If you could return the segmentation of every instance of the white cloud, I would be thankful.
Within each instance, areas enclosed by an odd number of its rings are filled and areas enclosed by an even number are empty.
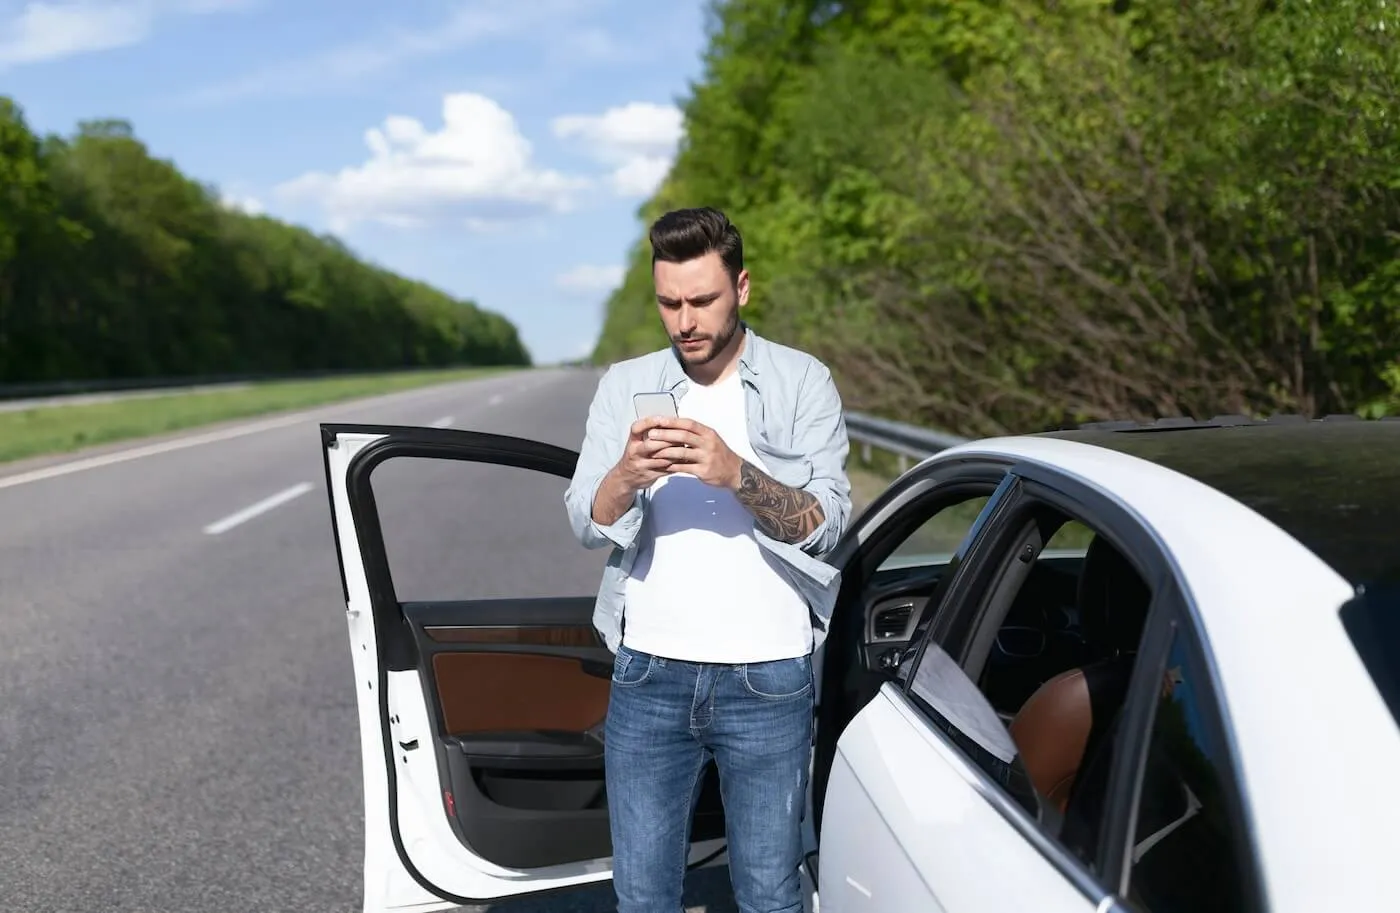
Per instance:
[[[619,265],[597,265],[581,264],[556,277],[555,284],[560,288],[570,292],[594,293],[611,291],[621,284],[626,267]]]
[[[676,106],[642,102],[633,102],[622,106],[611,108],[600,115],[567,115],[555,118],[551,125],[556,138],[579,140],[597,160],[612,167],[611,183],[615,192],[622,196],[643,197],[652,194],[668,172],[683,132],[683,114]]]
[[[576,193],[589,185],[586,180],[536,166],[531,145],[519,130],[513,116],[491,99],[471,92],[446,95],[442,105],[443,127],[434,132],[412,117],[393,115],[364,134],[371,157],[361,165],[344,168],[334,175],[315,171],[280,185],[276,192],[286,200],[309,200],[324,209],[334,231],[343,231],[357,223],[371,221],[398,227],[455,222],[479,231],[544,213],[568,211]]]
[[[87,53],[134,45],[146,39],[161,16],[175,14],[203,14],[219,12],[250,5],[248,0],[76,0],[32,0],[16,14],[0,21],[0,68],[42,62]]]
[[[259,200],[251,196],[224,193],[220,199],[221,205],[228,209],[245,213],[249,215],[263,215],[266,209]]]

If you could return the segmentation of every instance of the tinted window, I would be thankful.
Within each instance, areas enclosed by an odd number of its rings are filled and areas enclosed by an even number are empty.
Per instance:
[[[1400,725],[1400,585],[1366,587],[1341,609],[1340,616],[1346,631],[1396,722]]]
[[[956,662],[937,643],[929,642],[923,652],[908,691],[932,723],[995,782],[1004,788],[1031,815],[1038,814],[1038,803],[1018,755],[1017,747],[991,704]]]
[[[938,564],[949,561],[990,499],[990,495],[974,497],[943,507],[922,523],[881,562],[880,569]]]
[[[1093,871],[1098,855],[1097,825],[1108,778],[1090,774],[1109,770],[1120,747],[1114,726],[1127,691],[1152,593],[1133,563],[1089,526],[1043,502],[1028,504],[1006,521],[1008,536],[984,541],[988,559],[979,563],[981,579],[969,579],[956,607],[957,621],[928,639],[910,679],[909,693],[960,750],[1068,851]],[[1017,558],[1044,537],[1056,547],[1031,564]],[[1060,821],[1077,824],[1074,841],[1064,839]],[[949,658],[950,652],[967,655],[963,665]]]
[[[1057,432],[1053,435],[1127,453],[1192,477],[1249,507],[1293,536],[1354,585],[1400,580],[1400,489],[1400,421],[1324,421],[1158,430]]]
[[[1139,800],[1137,828],[1129,864],[1129,900],[1146,913],[1238,913],[1247,909],[1244,870],[1239,853],[1240,835],[1232,819],[1228,798],[1227,753],[1215,734],[1208,706],[1200,691],[1204,680],[1178,632],[1172,645],[1157,702]]]
[[[568,479],[541,472],[508,466],[429,457],[392,457],[372,469],[371,484],[395,595],[400,602],[587,596],[595,592],[607,558],[606,550],[585,550],[573,537],[563,505]]]

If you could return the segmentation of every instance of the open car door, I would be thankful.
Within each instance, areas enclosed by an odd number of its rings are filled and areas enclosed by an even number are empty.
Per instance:
[[[438,910],[573,887],[611,878],[611,846],[603,763],[604,726],[613,658],[592,626],[594,594],[607,554],[582,549],[569,532],[563,497],[578,454],[544,443],[467,431],[410,427],[324,424],[322,438],[333,526],[341,569],[357,694],[365,814],[364,911]],[[723,852],[723,816],[713,769],[696,808],[691,863],[704,864]]]

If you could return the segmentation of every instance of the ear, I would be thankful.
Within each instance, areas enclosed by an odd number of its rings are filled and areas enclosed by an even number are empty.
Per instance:
[[[739,307],[744,307],[748,302],[750,284],[748,269],[743,269],[739,274],[736,281],[737,299]]]

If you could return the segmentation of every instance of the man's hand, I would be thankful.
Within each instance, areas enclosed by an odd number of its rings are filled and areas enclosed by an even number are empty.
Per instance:
[[[638,420],[631,426],[623,455],[604,478],[594,499],[592,513],[594,521],[606,526],[616,522],[632,504],[635,494],[671,471],[671,461],[657,458],[657,453],[671,446],[664,441],[649,439],[648,435],[663,419],[653,417]]]
[[[648,436],[663,446],[654,456],[669,463],[671,472],[689,473],[707,484],[736,491],[740,488],[742,461],[713,429],[693,420],[682,418],[661,418]]]
[[[616,466],[615,471],[623,483],[634,492],[648,487],[671,470],[671,461],[662,457],[661,453],[670,445],[656,437],[654,430],[666,419],[659,417],[650,417],[637,420],[631,425],[627,443],[622,456]]]
[[[714,430],[692,420],[667,418],[649,436],[669,443],[667,447],[654,455],[671,463],[671,472],[688,472],[709,484],[729,489],[753,516],[759,529],[772,538],[791,543],[803,541],[823,522],[824,514],[819,500],[807,491],[782,484],[735,454]]]

